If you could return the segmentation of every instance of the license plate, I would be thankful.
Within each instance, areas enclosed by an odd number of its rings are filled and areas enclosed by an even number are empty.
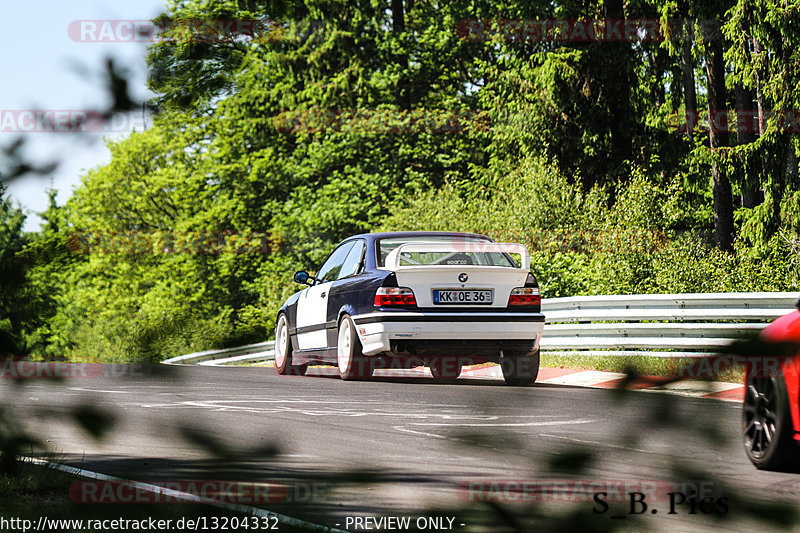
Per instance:
[[[493,290],[433,290],[433,303],[436,304],[492,304],[493,300]]]

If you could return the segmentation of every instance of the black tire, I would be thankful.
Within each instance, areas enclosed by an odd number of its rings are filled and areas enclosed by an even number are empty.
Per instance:
[[[288,332],[288,320],[285,314],[280,314],[276,323],[275,338],[275,369],[279,375],[306,375],[308,364],[294,365],[292,361],[292,346],[291,339]]]
[[[461,374],[463,363],[460,358],[446,357],[438,357],[431,360],[429,364],[429,368],[431,373],[434,378],[440,381],[455,381]]]
[[[540,355],[538,348],[534,353],[522,352],[504,351],[500,362],[504,379],[507,384],[513,386],[532,386],[535,382],[539,371]]]
[[[337,365],[339,369],[340,377],[344,380],[350,380],[367,379],[373,376],[373,369],[372,359],[363,355],[361,342],[357,334],[352,320],[349,315],[345,315],[340,319],[337,337]]]
[[[748,372],[742,415],[742,433],[744,448],[749,459],[758,469],[767,470],[796,472],[798,468],[798,447],[793,438],[794,431],[791,419],[788,396],[783,374],[779,368],[766,370],[758,372]]]

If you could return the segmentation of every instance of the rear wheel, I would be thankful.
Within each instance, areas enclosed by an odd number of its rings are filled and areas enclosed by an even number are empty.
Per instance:
[[[429,365],[430,370],[433,377],[438,380],[447,381],[455,381],[460,376],[463,365],[462,361],[458,358],[439,357],[432,360]]]
[[[793,437],[793,429],[790,415],[789,402],[783,375],[779,369],[760,372],[749,372],[747,377],[742,422],[744,447],[749,459],[758,469],[771,470],[796,470],[798,449]]]
[[[292,362],[292,348],[291,341],[288,330],[288,321],[285,314],[281,314],[278,319],[276,326],[275,341],[275,367],[278,374],[283,375],[304,375],[307,369],[307,365],[294,365]]]
[[[340,376],[344,380],[366,379],[372,376],[373,370],[372,361],[367,357],[362,354],[362,348],[360,340],[356,334],[352,320],[349,315],[344,315],[340,321],[338,333],[337,352],[337,360]]]
[[[532,386],[535,382],[538,374],[540,358],[539,349],[532,353],[522,352],[504,351],[500,362],[504,379],[506,384],[514,386]]]

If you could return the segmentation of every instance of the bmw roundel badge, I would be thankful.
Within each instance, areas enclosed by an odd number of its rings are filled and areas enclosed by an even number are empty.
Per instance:
[[[463,283],[467,281],[468,279],[468,275],[465,273],[460,273],[458,277],[458,280]]]

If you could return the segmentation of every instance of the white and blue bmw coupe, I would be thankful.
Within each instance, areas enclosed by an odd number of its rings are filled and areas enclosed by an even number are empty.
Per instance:
[[[279,311],[276,324],[275,364],[278,374],[304,374],[308,365],[336,365],[343,380],[370,378],[375,368],[410,368],[427,365],[435,378],[452,380],[458,377],[464,364],[500,363],[506,383],[514,385],[530,385],[535,382],[539,366],[539,345],[544,323],[538,285],[530,270],[530,257],[525,247],[518,244],[499,244],[482,235],[440,232],[392,232],[355,235],[340,242],[313,277],[305,271],[296,272],[293,281],[310,286],[290,296]]]

